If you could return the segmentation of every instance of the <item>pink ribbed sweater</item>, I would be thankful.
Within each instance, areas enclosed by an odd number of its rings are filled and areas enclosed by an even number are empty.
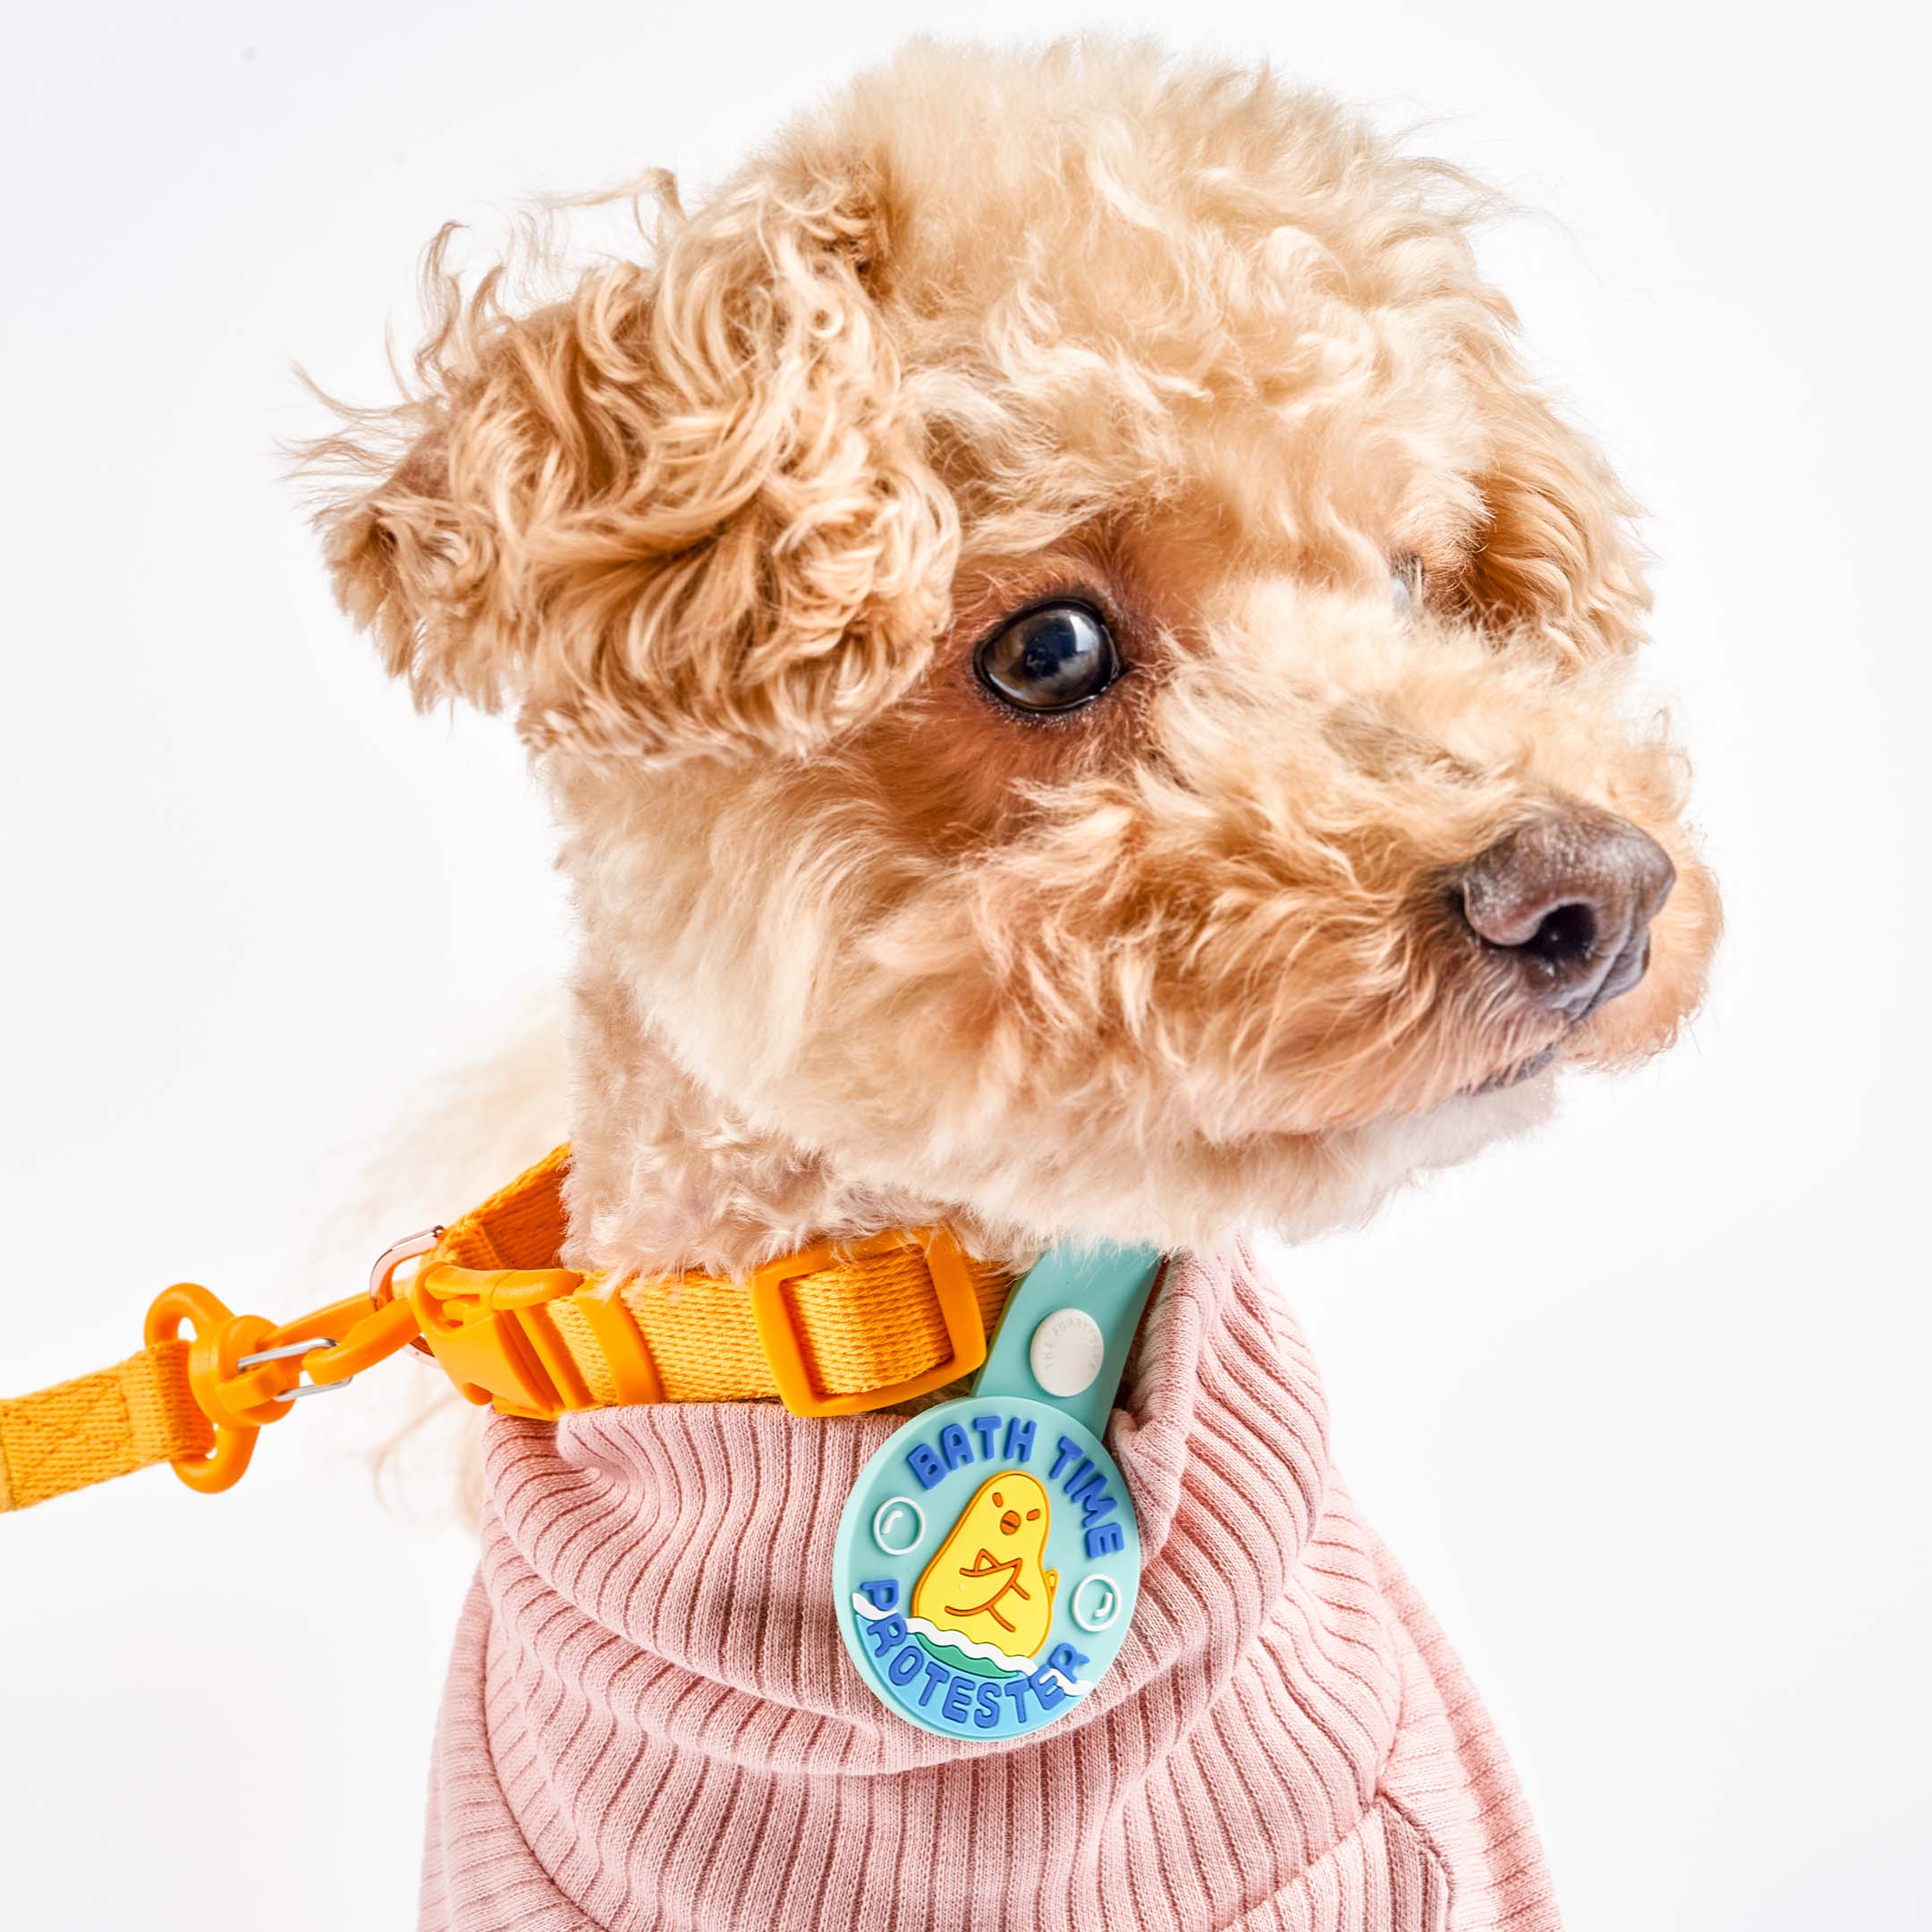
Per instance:
[[[1139,1510],[1147,1565],[1134,1623],[1116,1665],[1075,1715],[1017,1743],[975,1746],[926,1734],[886,1712],[843,1653],[829,1595],[833,1537],[846,1491],[895,1419],[799,1419],[774,1403],[617,1408],[547,1425],[491,1419],[482,1565],[458,1634],[432,1776],[421,1922],[431,1932],[703,1929],[733,1932],[1257,1932],[1263,1928],[1313,1932],[1540,1932],[1557,1924],[1536,1841],[1499,1745],[1442,1637],[1346,1497],[1328,1458],[1323,1397],[1302,1339],[1244,1252],[1174,1266],[1148,1318],[1108,1436]]]

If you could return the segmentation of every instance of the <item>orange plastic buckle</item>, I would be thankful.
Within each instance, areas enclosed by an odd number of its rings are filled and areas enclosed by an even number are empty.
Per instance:
[[[977,1296],[962,1250],[946,1230],[920,1229],[911,1233],[924,1252],[952,1352],[945,1362],[895,1385],[828,1396],[814,1386],[786,1292],[791,1282],[828,1267],[902,1248],[908,1236],[895,1232],[854,1244],[825,1243],[764,1265],[751,1277],[751,1307],[758,1337],[784,1405],[796,1415],[819,1417],[844,1415],[880,1409],[926,1394],[979,1368],[987,1358],[987,1338]]]
[[[467,1401],[492,1405],[501,1413],[547,1421],[597,1404],[543,1304],[573,1293],[583,1283],[582,1275],[564,1269],[478,1271],[441,1263],[422,1268],[408,1292],[425,1343]]]
[[[171,1464],[184,1484],[203,1493],[216,1493],[233,1486],[247,1470],[259,1429],[284,1418],[296,1399],[343,1387],[357,1374],[405,1345],[417,1333],[414,1312],[405,1301],[378,1305],[359,1293],[279,1326],[258,1316],[233,1314],[204,1286],[179,1283],[157,1296],[147,1315],[144,1337],[148,1346],[178,1338],[183,1321],[193,1325],[189,1356],[189,1384],[194,1400],[214,1426],[216,1445],[205,1456],[177,1458]]]

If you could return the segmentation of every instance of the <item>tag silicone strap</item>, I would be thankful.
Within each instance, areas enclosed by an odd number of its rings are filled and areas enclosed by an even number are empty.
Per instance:
[[[1045,1254],[1013,1292],[991,1343],[987,1359],[973,1385],[974,1398],[1017,1397],[1053,1405],[1073,1418],[1097,1437],[1103,1435],[1140,1318],[1162,1269],[1162,1253],[1154,1248],[1106,1246],[1055,1248]],[[1089,1381],[1072,1394],[1046,1387],[1035,1371],[1041,1358],[1035,1338],[1046,1346],[1053,1332],[1043,1337],[1042,1328],[1068,1309],[1088,1317],[1098,1330],[1099,1357]],[[1071,1345],[1058,1351],[1063,1360],[1071,1353],[1074,1375],[1081,1371],[1080,1335],[1086,1325],[1076,1322]]]

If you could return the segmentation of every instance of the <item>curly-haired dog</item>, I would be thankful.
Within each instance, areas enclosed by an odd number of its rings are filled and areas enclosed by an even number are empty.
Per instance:
[[[801,1419],[771,1403],[682,1403],[489,1426],[484,1567],[459,1645],[438,1753],[424,1911],[436,1927],[1530,1927],[1554,1923],[1538,1853],[1500,1751],[1441,1640],[1334,1478],[1313,1371],[1235,1235],[1257,1222],[1297,1234],[1363,1216],[1392,1186],[1542,1116],[1557,1063],[1628,1063],[1666,1046],[1697,1001],[1718,915],[1683,820],[1682,761],[1626,697],[1647,599],[1623,489],[1531,380],[1467,236],[1482,205],[1454,170],[1405,157],[1326,100],[1255,72],[1087,43],[1012,55],[918,47],[799,125],[691,214],[665,184],[657,244],[524,314],[431,266],[439,319],[401,407],[355,415],[321,454],[355,472],[325,515],[341,596],[421,699],[513,708],[559,816],[580,927],[567,1262],[614,1276],[737,1275],[805,1243],[938,1223],[1008,1269],[1068,1237],[1143,1241],[1182,1252],[1148,1318],[1109,1436],[1140,1506],[1148,1562],[1140,1612],[1116,1671],[1073,1716],[1017,1745],[953,1743],[894,1722],[852,1675],[827,1608],[826,1523],[890,1418]]]

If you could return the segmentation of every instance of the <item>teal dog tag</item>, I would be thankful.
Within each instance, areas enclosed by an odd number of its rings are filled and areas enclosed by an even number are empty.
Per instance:
[[[1100,1439],[1140,1315],[1162,1269],[1152,1249],[1053,1249],[1014,1287],[971,1394],[911,1419],[868,1462],[844,1506],[834,1556],[834,1593],[841,1635],[860,1674],[883,1702],[909,1722],[945,1737],[996,1741],[1033,1733],[1074,1708],[1114,1661],[1133,1615],[1141,1563],[1138,1528],[1124,1479]]]

